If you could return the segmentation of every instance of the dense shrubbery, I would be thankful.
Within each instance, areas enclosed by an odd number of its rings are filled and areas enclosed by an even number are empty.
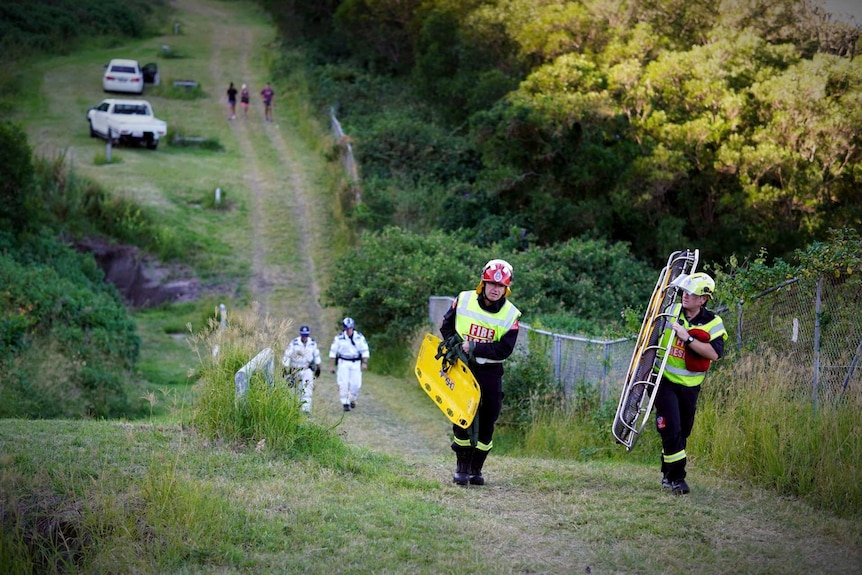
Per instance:
[[[63,153],[52,161],[40,157],[32,161],[25,135],[9,124],[0,124],[0,143],[9,162],[4,164],[6,185],[2,189],[5,208],[0,217],[7,222],[0,237],[0,349],[0,372],[5,373],[0,389],[0,417],[116,417],[138,415],[144,410],[140,394],[131,376],[140,349],[136,329],[115,287],[106,282],[92,255],[78,253],[56,238],[77,238],[90,235],[108,237],[145,247],[166,257],[179,253],[170,234],[136,205],[77,177],[66,165]]]
[[[168,9],[169,4],[163,0],[125,0],[121,2],[103,2],[99,0],[6,0],[0,4],[0,59],[9,60],[39,52],[50,53],[69,51],[80,40],[106,36],[140,38],[152,32]]]
[[[102,236],[143,248],[165,260],[170,260],[189,252],[189,245],[180,245],[180,240],[174,231],[160,223],[151,210],[140,206],[129,199],[114,194],[97,184],[77,176],[67,163],[65,153],[60,153],[52,160],[42,157],[36,157],[34,163],[34,187],[28,194],[26,220],[30,229],[37,229],[41,226],[54,230],[59,234],[76,238],[88,236]]]
[[[0,258],[0,285],[5,286],[0,296],[0,369],[4,374],[0,395],[0,417],[118,417],[141,413],[129,376],[140,349],[134,323],[128,314],[115,287],[102,281],[103,276],[90,255],[80,254],[47,236],[29,237],[20,244],[4,233]]]
[[[26,135],[20,127],[4,120],[0,125],[0,158],[4,158],[0,165],[0,227],[8,227],[18,232],[25,227],[27,214],[25,210],[25,206],[27,195],[31,188],[34,173],[32,159],[32,152],[26,141]]]
[[[636,260],[622,244],[610,245],[598,240],[572,240],[566,243],[545,248],[537,247],[518,252],[498,245],[482,250],[457,235],[437,231],[426,234],[418,234],[399,228],[387,228],[379,232],[365,233],[361,239],[361,249],[341,259],[337,265],[338,275],[327,291],[328,302],[341,307],[361,324],[364,332],[381,347],[404,346],[404,334],[410,334],[427,324],[428,297],[432,295],[454,296],[477,285],[483,264],[491,258],[506,258],[515,268],[512,300],[524,312],[524,322],[553,325],[559,314],[564,312],[581,320],[577,327],[592,334],[606,333],[618,326],[621,311],[628,303],[647,300],[655,283],[655,272]]]
[[[861,72],[854,55],[861,32],[793,0],[770,0],[762,4],[658,1],[600,2],[509,0],[496,2],[435,0],[322,2],[311,7],[262,2],[295,38],[301,38],[317,71],[316,95],[322,108],[338,104],[341,123],[354,140],[362,174],[370,179],[373,216],[358,220],[374,230],[392,224],[419,231],[435,228],[461,232],[467,240],[486,247],[513,229],[523,230],[533,244],[547,245],[585,236],[629,243],[635,255],[658,266],[680,245],[697,246],[707,262],[766,248],[771,257],[784,257],[834,228],[859,221],[860,109]],[[408,206],[426,196],[440,200],[431,211]]]

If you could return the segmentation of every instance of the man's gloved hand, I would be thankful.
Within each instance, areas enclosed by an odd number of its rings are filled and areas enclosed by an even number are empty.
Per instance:
[[[442,368],[445,372],[460,359],[462,361],[467,364],[472,354],[474,345],[471,341],[470,350],[470,355],[464,352],[462,348],[463,339],[459,334],[455,333],[439,345],[437,354],[434,359],[442,359]]]
[[[452,349],[461,345],[464,341],[460,334],[456,333],[446,339],[444,343],[445,348]]]
[[[315,365],[314,368],[314,376],[315,378],[319,378],[321,371],[320,365]]]

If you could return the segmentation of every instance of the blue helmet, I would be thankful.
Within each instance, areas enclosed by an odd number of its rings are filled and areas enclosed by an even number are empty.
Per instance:
[[[350,317],[345,317],[342,323],[344,329],[350,329],[355,327],[355,323],[353,319]]]
[[[307,326],[301,326],[299,332],[300,336],[309,336],[310,334],[310,328]]]

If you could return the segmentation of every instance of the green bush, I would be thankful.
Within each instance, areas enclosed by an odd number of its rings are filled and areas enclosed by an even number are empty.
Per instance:
[[[140,413],[134,386],[128,383],[131,371],[137,359],[140,345],[134,322],[129,316],[115,287],[104,282],[102,273],[91,256],[78,253],[45,235],[28,237],[25,243],[0,254],[0,285],[6,286],[0,293],[0,369],[7,375],[0,384],[2,417],[121,417]]]
[[[5,222],[18,232],[26,226],[28,219],[26,207],[26,199],[30,191],[34,173],[32,158],[32,152],[27,142],[26,134],[20,126],[3,120],[0,124],[0,156],[3,160],[0,164],[0,224]]]
[[[596,328],[590,332],[601,332],[605,323],[618,321],[624,308],[632,302],[647,302],[654,287],[657,275],[656,270],[634,257],[626,244],[591,239],[573,240],[546,247],[532,247],[517,255],[516,278],[517,300],[521,309],[532,314],[550,314],[563,313],[581,320],[594,322]]]
[[[445,185],[460,181],[468,181],[475,178],[479,159],[466,148],[464,140],[452,135],[441,127],[419,120],[408,112],[381,116],[375,123],[363,131],[361,140],[357,145],[358,160],[365,178],[379,177],[415,183],[421,179],[427,180],[432,176],[434,181]]]
[[[428,297],[432,295],[455,295],[461,291],[474,287],[483,263],[495,255],[483,255],[479,249],[464,243],[458,237],[438,232],[420,235],[397,228],[387,228],[382,231],[362,234],[360,249],[342,258],[335,267],[338,271],[338,279],[330,284],[325,296],[330,304],[339,306],[358,323],[372,345],[403,345],[406,334],[412,334],[427,323]]]
[[[148,34],[156,34],[168,12],[170,4],[164,0],[126,0],[122,2],[105,3],[98,0],[10,0],[0,3],[0,54],[9,59],[25,58],[34,52],[55,53],[66,53],[79,42],[99,37],[124,37],[141,38]]]

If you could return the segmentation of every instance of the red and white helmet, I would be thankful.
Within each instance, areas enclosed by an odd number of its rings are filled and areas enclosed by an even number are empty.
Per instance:
[[[510,287],[513,277],[513,268],[509,263],[501,259],[492,259],[484,266],[481,278],[482,282],[489,282],[501,284]]]

